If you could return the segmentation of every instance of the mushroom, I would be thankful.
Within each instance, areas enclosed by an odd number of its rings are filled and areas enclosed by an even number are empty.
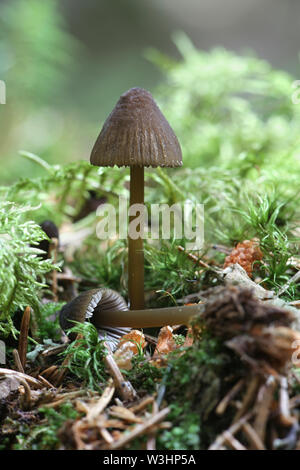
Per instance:
[[[178,167],[182,165],[182,157],[180,145],[175,134],[156,104],[151,94],[146,90],[139,88],[132,88],[122,95],[111,113],[106,120],[93,148],[90,160],[92,165],[101,166],[130,166],[130,206],[137,204],[144,204],[144,167]],[[143,237],[134,239],[128,235],[128,284],[130,308],[135,310],[144,308],[144,266]]]
[[[73,327],[75,321],[82,323],[90,318],[97,328],[99,337],[101,340],[105,340],[113,351],[116,347],[120,338],[125,334],[129,333],[130,328],[122,328],[119,323],[117,328],[110,327],[109,323],[102,323],[99,320],[99,313],[97,315],[95,311],[104,313],[111,310],[123,311],[128,309],[124,298],[118,293],[111,289],[100,288],[98,289],[94,289],[83,292],[69,302],[61,309],[59,318],[61,327],[65,331]]]
[[[59,236],[59,231],[55,223],[50,220],[45,220],[40,226],[42,230],[43,230],[53,243],[53,240],[57,240],[57,244],[58,244]],[[45,252],[44,254],[39,254],[39,257],[46,259],[49,257],[50,253],[49,254],[51,242],[47,239],[48,240],[44,239],[45,240],[40,241],[38,245],[38,246],[35,247]]]
[[[129,332],[131,328],[114,328],[109,326],[109,322],[102,324],[100,320],[100,312],[103,313],[115,309],[120,312],[127,309],[126,303],[123,297],[119,294],[111,289],[100,288],[83,292],[63,307],[60,312],[59,316],[60,324],[63,330],[67,330],[73,326],[75,321],[83,323],[86,319],[91,319],[92,323],[97,327],[99,338],[104,341],[107,352],[104,361],[112,376],[122,398],[127,401],[131,401],[136,397],[136,393],[130,382],[125,380],[114,359],[112,353],[117,347],[120,339],[123,335]],[[74,334],[71,338],[75,339]],[[108,325],[105,327],[102,325]]]
[[[191,317],[202,312],[203,308],[202,304],[196,304],[178,307],[178,306],[162,308],[138,310],[128,310],[124,298],[117,292],[107,288],[100,288],[83,292],[77,297],[63,307],[60,313],[60,324],[63,329],[66,330],[72,327],[74,321],[83,322],[88,319],[98,328],[101,338],[111,342],[114,348],[121,336],[129,331],[126,327],[142,328],[151,327],[159,327],[168,325],[183,324],[187,325]]]

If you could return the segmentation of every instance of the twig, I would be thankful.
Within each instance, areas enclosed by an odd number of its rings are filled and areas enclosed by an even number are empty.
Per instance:
[[[273,376],[269,376],[265,384],[263,384],[258,393],[257,401],[255,409],[256,416],[253,427],[260,439],[264,442],[267,422],[269,415],[272,403],[274,396],[274,391],[276,386],[276,382]]]
[[[229,403],[237,394],[241,389],[244,384],[244,379],[240,379],[234,386],[225,396],[218,405],[216,409],[216,413],[221,416],[225,411]]]
[[[147,406],[155,401],[153,396],[147,396],[144,398],[135,405],[132,406],[128,408],[131,411],[135,413],[142,411]]]
[[[248,421],[253,415],[253,412],[251,411],[241,418],[236,422],[233,423],[229,428],[229,429],[220,434],[211,445],[208,450],[219,450],[223,445],[226,440],[228,433],[232,435],[233,436],[236,432],[240,430],[244,423]]]
[[[247,422],[246,422],[242,425],[242,429],[246,437],[254,450],[265,450],[265,447],[262,441],[252,426]]]
[[[40,375],[42,375],[44,377],[49,378],[52,374],[53,372],[57,370],[58,366],[54,365],[51,366],[46,369],[42,371]]]
[[[84,394],[84,391],[82,390],[78,390],[76,391],[63,394],[56,395],[55,400],[49,403],[43,405],[43,407],[50,408],[56,408],[68,400],[72,399]]]
[[[115,390],[112,379],[110,379],[107,386],[104,391],[101,397],[97,402],[97,403],[89,407],[89,410],[87,414],[86,418],[89,422],[93,421],[99,416],[109,403],[111,400],[114,394]]]
[[[150,430],[149,436],[147,440],[146,449],[151,451],[156,450],[156,431],[154,428],[151,432]],[[152,415],[156,415],[159,411],[159,409],[158,405],[156,401],[153,401],[152,411]],[[162,424],[164,424],[163,422]]]
[[[114,405],[110,407],[109,414],[114,417],[119,418],[125,421],[132,423],[141,423],[142,419],[141,418],[136,416],[133,412],[123,406],[122,407]]]
[[[43,350],[40,355],[43,357],[47,357],[50,356],[55,355],[61,352],[67,348],[68,344],[64,344],[56,346]]]
[[[231,253],[232,249],[225,246],[223,245],[215,244],[211,246],[211,248],[217,251],[224,253],[228,255]]]
[[[33,377],[26,374],[9,369],[1,368],[0,371],[0,375],[13,376],[19,381],[26,380],[28,384],[37,388],[43,388],[44,386],[41,382]]]
[[[56,366],[52,366],[42,372],[42,376],[43,375],[50,379],[55,385],[56,386],[60,385],[66,373],[67,369],[67,367],[71,359],[71,354],[70,354],[65,357],[65,358],[60,367]],[[74,345],[78,345],[78,340],[82,339],[82,334],[77,334]]]
[[[147,431],[152,427],[160,422],[169,414],[170,410],[169,408],[165,408],[159,412],[155,415],[151,416],[151,418],[140,424],[137,424],[131,432],[127,433],[108,447],[108,450],[116,450],[121,448],[127,445],[131,441],[139,436],[143,434]]]
[[[251,380],[244,397],[241,407],[237,412],[234,418],[233,423],[239,421],[240,418],[246,413],[255,397],[258,387],[259,387],[260,379],[258,376],[254,376]]]
[[[247,450],[246,447],[241,444],[232,434],[227,431],[224,432],[224,437],[225,443],[226,443],[234,450]]]
[[[25,310],[23,315],[21,324],[19,342],[18,347],[18,351],[23,370],[25,370],[28,339],[29,326],[30,322],[31,313],[31,309],[28,305]]]
[[[300,271],[298,271],[295,275],[290,278],[279,291],[277,295],[278,297],[284,293],[290,286],[292,283],[296,283],[299,279],[300,281]]]
[[[55,388],[53,384],[52,384],[42,376],[40,375],[38,375],[38,379],[48,388]]]
[[[108,368],[109,372],[113,379],[116,387],[122,399],[126,401],[133,401],[137,395],[130,382],[125,380],[116,362],[115,361],[113,356],[107,343],[104,343],[106,347],[108,352],[106,355],[104,360],[107,368]]]
[[[108,444],[112,444],[114,441],[113,437],[111,435],[107,430],[106,428],[100,428],[100,433],[103,438]]]
[[[280,380],[279,404],[279,417],[280,421],[283,426],[291,426],[295,423],[295,418],[290,415],[289,397],[288,392],[288,382],[286,377],[281,377]]]
[[[68,365],[70,361],[70,357],[68,356],[67,356],[62,363],[61,366],[50,375],[50,380],[54,383],[56,387],[60,385],[67,371],[67,370],[66,366]]]
[[[178,249],[179,251],[187,254],[187,257],[192,260],[195,264],[198,264],[208,270],[210,270],[214,272],[217,276],[217,277],[221,276],[223,271],[219,268],[215,267],[213,267],[209,265],[194,255],[190,253],[186,253],[186,250],[181,246],[179,244]]]

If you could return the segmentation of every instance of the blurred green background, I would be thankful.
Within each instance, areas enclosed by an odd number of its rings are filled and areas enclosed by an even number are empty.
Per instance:
[[[50,163],[60,163],[89,158],[91,148],[99,132],[104,119],[111,110],[121,93],[133,86],[139,86],[151,90],[155,97],[157,86],[164,81],[164,74],[146,57],[148,48],[152,48],[178,59],[180,55],[172,40],[173,33],[179,30],[187,34],[198,49],[207,50],[219,45],[237,52],[254,51],[260,57],[269,61],[274,66],[288,71],[299,77],[299,42],[300,2],[295,0],[249,0],[242,2],[238,0],[148,0],[27,0],[0,0],[0,79],[5,81],[7,89],[7,105],[0,105],[0,145],[1,183],[7,183],[19,176],[37,176],[40,167],[18,155],[19,150],[26,150],[37,154]],[[172,125],[172,114],[169,118]]]

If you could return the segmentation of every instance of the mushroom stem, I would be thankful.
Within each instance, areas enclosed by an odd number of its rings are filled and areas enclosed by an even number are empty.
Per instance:
[[[138,328],[155,327],[159,327],[167,325],[183,324],[187,325],[191,317],[202,312],[203,308],[203,304],[197,304],[193,305],[180,307],[178,306],[163,308],[148,309],[142,310],[107,311],[95,309],[92,319],[92,323],[96,326],[101,326],[103,327],[108,326],[113,327],[117,326]]]
[[[133,310],[144,309],[144,259],[142,226],[140,228],[141,236],[136,239],[131,238],[130,233],[130,227],[129,225],[128,242],[128,284],[130,307]],[[140,204],[144,205],[144,167],[132,166],[130,169],[130,208],[135,204]],[[134,218],[132,215],[129,219],[129,224]]]

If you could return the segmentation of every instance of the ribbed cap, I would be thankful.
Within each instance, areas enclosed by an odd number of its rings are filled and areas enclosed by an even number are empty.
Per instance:
[[[117,292],[111,289],[100,288],[98,289],[94,289],[82,292],[82,293],[65,305],[63,307],[60,312],[60,326],[65,330],[74,327],[74,321],[83,322],[87,319],[91,319],[93,324],[93,318],[95,311],[101,312],[102,311],[127,310],[128,308],[126,303],[122,296]],[[97,317],[99,317],[98,313]]]
[[[115,327],[105,327],[101,326],[101,312],[106,311],[124,311],[128,309],[126,302],[119,293],[110,289],[102,288],[94,289],[83,292],[63,307],[60,312],[59,318],[62,329],[67,330],[75,326],[73,321],[82,322],[88,319],[95,325],[98,331],[99,340],[105,340],[112,350],[115,350],[122,336],[130,332],[130,328]],[[70,339],[73,340],[77,337],[75,334],[70,334]]]
[[[177,138],[169,124],[156,104],[151,94],[146,90],[139,88],[132,88],[121,96],[117,104],[105,122],[98,138],[93,148],[90,160],[92,165],[101,166],[129,166],[178,167],[182,165],[182,155],[180,145]]]

